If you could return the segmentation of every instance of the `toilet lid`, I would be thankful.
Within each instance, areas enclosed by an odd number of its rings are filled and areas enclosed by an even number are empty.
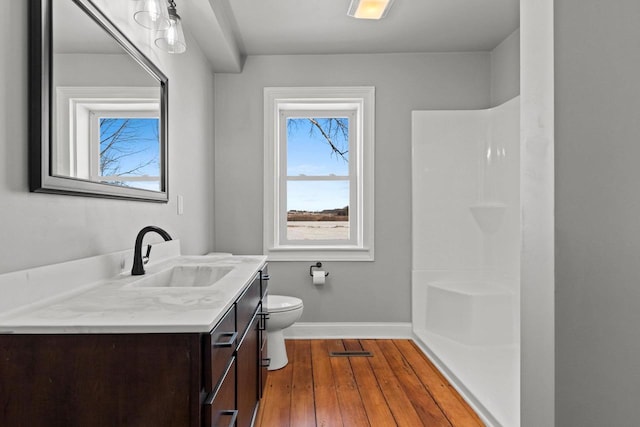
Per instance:
[[[294,297],[278,295],[269,295],[267,299],[267,311],[272,313],[279,312],[295,310],[303,307],[303,303],[301,299]]]

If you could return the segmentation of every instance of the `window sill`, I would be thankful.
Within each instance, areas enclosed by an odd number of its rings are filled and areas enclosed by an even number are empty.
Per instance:
[[[367,262],[374,261],[374,256],[373,249],[357,247],[303,247],[297,246],[295,247],[287,247],[265,248],[264,252],[268,257],[268,261],[347,261],[354,262],[363,261]]]

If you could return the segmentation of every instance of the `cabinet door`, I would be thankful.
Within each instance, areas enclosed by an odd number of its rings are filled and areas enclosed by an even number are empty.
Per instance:
[[[257,407],[259,393],[258,389],[259,379],[259,370],[258,366],[259,354],[259,332],[258,328],[259,318],[257,309],[249,325],[247,332],[239,346],[237,352],[237,406],[238,412],[237,423],[237,427],[247,427],[251,426]]]
[[[259,330],[260,328],[260,379],[259,388],[260,398],[263,397],[268,375],[268,369],[270,362],[268,355],[267,326],[269,319],[267,307],[268,307],[268,288],[270,277],[268,270],[268,265],[265,265],[261,271],[261,294],[262,298],[260,307],[261,317]]]
[[[266,299],[263,299],[260,307],[259,332],[259,344],[260,348],[259,351],[259,366],[260,370],[259,379],[259,395],[262,399],[266,385],[270,360],[268,357],[268,350],[267,331],[266,331],[268,319],[268,314],[266,311]]]

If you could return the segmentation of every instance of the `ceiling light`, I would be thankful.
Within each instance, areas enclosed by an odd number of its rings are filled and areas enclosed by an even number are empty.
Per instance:
[[[170,25],[167,29],[159,33],[155,43],[158,47],[169,53],[176,54],[182,53],[186,51],[186,43],[180,16],[177,14],[176,5],[174,0],[169,0],[169,4],[168,13]]]
[[[347,14],[355,18],[362,19],[381,19],[385,17],[394,1],[392,0],[352,0],[349,8]]]
[[[134,14],[134,18],[137,23],[146,28],[154,30],[164,30],[168,28],[170,24],[166,6],[166,0],[141,0],[137,2],[136,11]]]

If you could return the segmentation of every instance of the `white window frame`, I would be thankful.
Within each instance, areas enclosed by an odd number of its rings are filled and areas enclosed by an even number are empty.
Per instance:
[[[264,169],[264,223],[263,250],[270,260],[283,261],[374,261],[374,155],[375,87],[266,87],[264,91],[264,126],[265,132]],[[286,134],[286,117],[295,116],[300,118],[301,114],[319,117],[336,117],[349,115],[351,128],[355,135],[349,140],[350,222],[350,240],[286,240],[287,217],[286,196],[286,180],[304,179],[319,180],[343,179],[346,177],[310,177],[298,178],[286,176],[286,141],[282,140]]]
[[[94,112],[122,114],[123,118],[127,115],[136,114],[152,117],[160,117],[159,89],[146,87],[61,87],[56,88],[56,102],[53,116],[58,118],[54,121],[56,142],[52,154],[53,171],[55,175],[70,176],[83,179],[92,179],[95,174],[91,167],[96,162],[95,153],[90,148],[95,139],[95,134],[92,129],[91,119]]]

